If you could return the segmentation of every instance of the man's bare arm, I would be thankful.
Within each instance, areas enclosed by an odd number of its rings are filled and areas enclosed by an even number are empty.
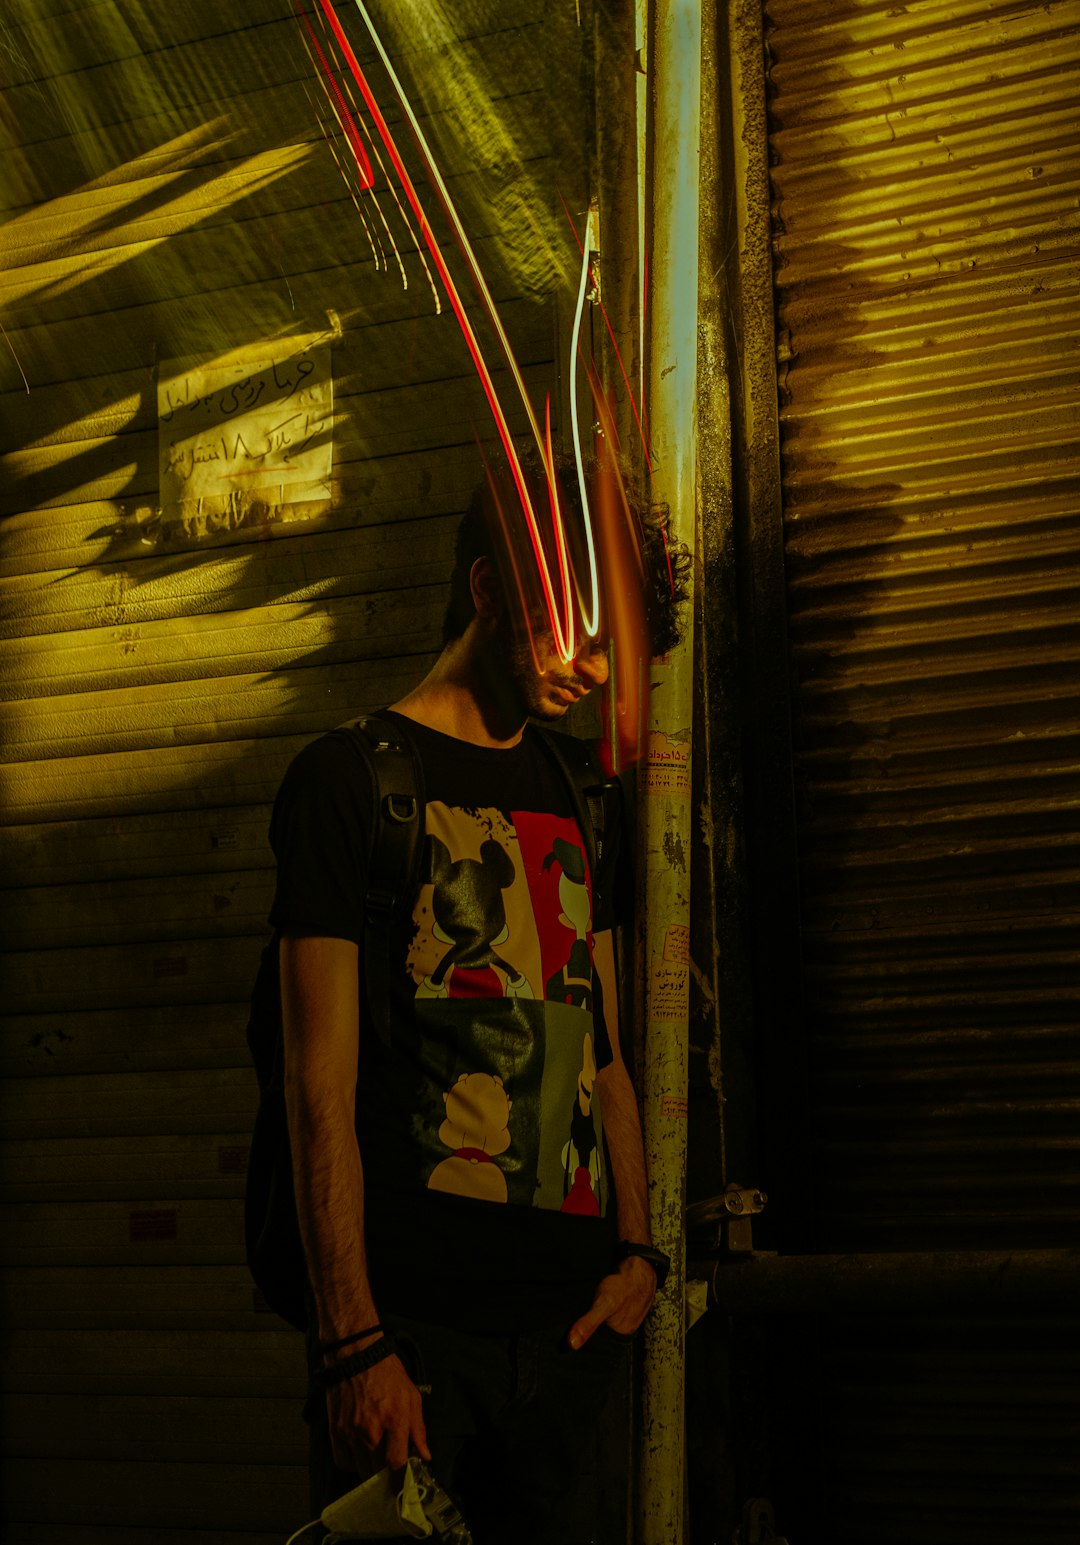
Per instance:
[[[646,1167],[637,1099],[622,1056],[619,1039],[617,984],[611,932],[598,933],[594,941],[594,962],[603,988],[604,1016],[612,1051],[612,1062],[597,1072],[596,1084],[615,1188],[619,1239],[640,1243],[650,1241]],[[656,1276],[652,1266],[638,1257],[630,1257],[620,1263],[617,1270],[601,1280],[591,1309],[572,1326],[568,1339],[572,1348],[580,1348],[602,1322],[620,1334],[632,1334],[640,1325],[651,1306],[656,1290]]]
[[[280,945],[286,1100],[298,1216],[318,1320],[319,1340],[330,1343],[379,1322],[368,1279],[364,1242],[364,1182],[354,1123],[359,1028],[358,948],[352,941],[331,938],[286,936]],[[345,1469],[362,1469],[365,1453],[385,1446],[385,1462],[394,1469],[406,1463],[410,1439],[426,1459],[428,1454],[419,1394],[396,1355],[326,1391],[335,1463]],[[350,1345],[343,1356],[372,1344],[373,1338]]]

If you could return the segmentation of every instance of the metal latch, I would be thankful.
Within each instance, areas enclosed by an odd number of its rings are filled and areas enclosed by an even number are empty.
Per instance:
[[[747,1255],[753,1252],[752,1218],[763,1211],[767,1201],[767,1195],[758,1188],[744,1187],[732,1182],[720,1195],[691,1205],[686,1214],[688,1254],[698,1258],[717,1255]]]

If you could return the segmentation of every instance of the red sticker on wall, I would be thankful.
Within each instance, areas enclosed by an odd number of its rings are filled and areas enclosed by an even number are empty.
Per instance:
[[[132,1211],[129,1215],[129,1241],[141,1243],[169,1241],[176,1240],[178,1236],[178,1215],[175,1209],[161,1210]]]

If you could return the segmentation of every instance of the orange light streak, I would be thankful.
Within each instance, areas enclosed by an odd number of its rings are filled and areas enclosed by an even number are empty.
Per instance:
[[[318,107],[312,99],[305,85],[305,91],[329,150],[336,164],[359,216],[370,247],[376,270],[380,267],[379,255],[364,212],[351,182],[346,168],[338,154],[331,135],[328,131]],[[386,267],[384,258],[382,267]]]
[[[589,363],[587,367],[602,431],[605,437],[610,437],[611,445],[617,445],[617,433],[611,411],[603,394],[602,384],[594,367]],[[663,544],[671,594],[674,596],[676,589],[666,524],[660,520],[659,527]],[[639,571],[643,579],[644,573],[640,531],[635,529],[620,474],[619,482],[623,492],[623,504],[636,543]]]
[[[508,557],[519,602],[519,614],[524,624],[537,674],[543,674],[531,621],[533,602],[519,564],[514,529],[506,513],[500,494],[500,485],[479,441],[478,445],[494,507],[503,535],[503,550]]]
[[[442,302],[429,267],[422,243],[414,230],[408,214],[400,198],[365,119],[361,117],[360,122],[374,159],[390,192],[403,223],[414,245],[430,289],[436,315],[442,315]],[[344,83],[355,108],[355,103],[349,82],[345,79]]]
[[[529,533],[540,578],[544,602],[557,651],[565,663],[573,659],[575,652],[575,609],[568,606],[565,616],[560,616],[537,520],[513,442],[484,357],[435,237],[410,178],[364,74],[328,0],[318,0],[386,148],[444,286],[482,384],[510,468]],[[479,266],[427,143],[362,0],[355,1],[409,123],[445,213],[454,230],[492,328],[496,334],[520,396],[537,449],[546,466],[550,493],[555,483],[554,472],[518,366]]]
[[[631,408],[641,441],[647,469],[651,476],[652,470],[650,447],[643,420],[644,403],[640,414],[611,323],[601,297],[597,298],[611,341],[630,403]]]
[[[482,305],[518,391],[545,473],[558,579],[554,578],[534,505],[484,353],[438,241],[369,82],[329,0],[316,0],[315,12],[340,81],[316,37],[303,0],[295,1],[320,63],[325,89],[356,159],[366,192],[374,189],[374,172],[359,140],[358,121],[420,257],[439,308],[439,295],[423,252],[426,247],[462,333],[494,421],[526,525],[543,604],[557,653],[567,665],[576,657],[578,624],[592,638],[600,631],[600,591],[596,544],[578,429],[576,390],[571,387],[571,412],[590,573],[587,587],[582,589],[572,564],[552,445],[550,396],[545,403],[545,426],[542,434],[510,344],[461,222],[420,127],[362,1],[355,1],[423,157],[425,168],[459,244]],[[632,553],[641,569],[640,543],[615,462],[603,477],[617,492],[605,494],[611,571],[604,574],[616,598],[613,609],[622,619],[611,635],[625,663],[641,654],[642,627],[632,624],[632,602],[617,598],[633,568]],[[638,408],[590,262],[589,228],[584,248],[573,340],[573,359],[582,358],[612,456],[617,443],[611,412],[600,393],[595,370],[581,347],[580,324],[588,283],[591,276],[642,440],[647,462],[650,450]],[[493,475],[485,460],[488,478],[512,560],[513,574],[536,657],[531,620],[535,614],[518,561],[517,549]],[[628,696],[641,671],[620,670],[619,713],[629,714]],[[377,142],[382,146],[421,234],[417,239]],[[350,85],[350,75],[376,130],[374,136]],[[625,517],[621,543],[614,536],[619,505]],[[380,207],[378,216],[394,244]]]
[[[404,289],[408,289],[407,273],[389,224],[384,214],[375,191],[373,169],[359,137],[359,132],[339,87],[336,73],[328,62],[306,16],[303,12],[300,16],[309,37],[304,39],[309,56],[321,80],[329,102],[352,150],[360,175],[359,181],[362,190],[369,192],[387,241],[394,253]],[[324,136],[352,195],[374,255],[377,269],[381,265],[385,272],[389,269],[382,238],[376,228],[373,236],[329,135],[323,125]],[[365,132],[370,142],[370,135],[365,126]],[[385,169],[379,164],[385,177]],[[377,241],[378,253],[374,252]]]
[[[315,52],[313,59],[328,96],[356,159],[362,188],[371,189],[374,185],[374,177],[370,162],[349,108],[342,94],[332,69],[325,56],[305,11],[297,4],[298,14],[310,40],[310,46]]]
[[[631,510],[624,483],[613,453],[602,458],[604,464],[610,463],[619,494],[619,504],[624,516],[627,535],[622,544],[628,547],[635,557],[638,571],[637,588],[640,590],[645,571],[644,566],[642,532],[640,524]],[[587,374],[600,426],[603,445],[617,446],[618,436],[611,410],[604,393],[602,383],[594,365],[586,361]]]
[[[597,534],[602,556],[611,647],[612,672],[608,690],[614,707],[616,746],[611,747],[613,767],[638,759],[648,678],[646,666],[649,649],[640,571],[641,553],[637,539],[627,540],[627,529],[636,537],[624,486],[613,454],[602,451],[596,477]]]
[[[565,527],[559,503],[558,483],[553,474],[554,454],[551,437],[550,393],[545,402],[545,465],[548,470],[548,488],[550,508],[563,591],[563,598],[567,616],[573,618],[573,607],[571,591],[571,578],[566,541]],[[591,631],[594,636],[598,630],[598,621]],[[598,619],[599,607],[598,598],[596,612]]]

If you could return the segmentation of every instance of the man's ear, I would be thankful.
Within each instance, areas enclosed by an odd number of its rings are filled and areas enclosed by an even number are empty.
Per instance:
[[[505,598],[496,566],[489,557],[483,556],[475,560],[470,573],[470,585],[473,602],[477,615],[480,619],[495,620],[501,617],[505,609]]]

